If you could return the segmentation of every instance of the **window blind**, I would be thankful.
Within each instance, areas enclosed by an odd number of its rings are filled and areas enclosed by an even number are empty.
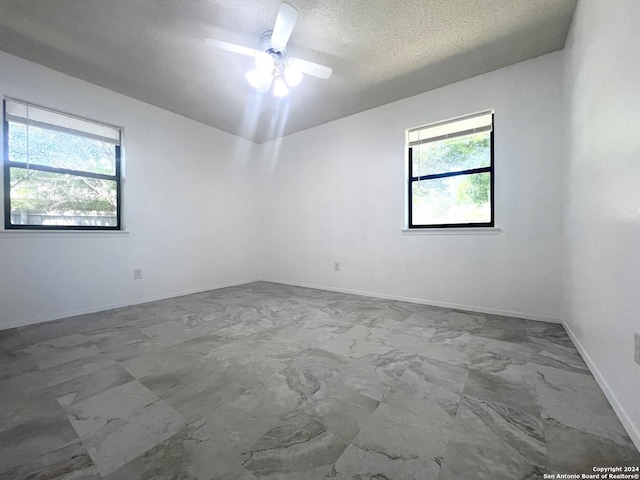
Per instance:
[[[418,145],[476,133],[492,131],[493,125],[493,111],[488,111],[468,116],[415,128],[408,131],[408,141],[410,147]]]
[[[72,115],[53,111],[48,109],[12,99],[6,99],[5,106],[5,118],[9,121],[29,126],[33,126],[89,138],[118,145],[121,143],[121,132],[119,128],[79,118]]]

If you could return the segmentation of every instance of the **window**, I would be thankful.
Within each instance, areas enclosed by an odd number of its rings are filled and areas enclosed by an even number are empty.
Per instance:
[[[485,112],[408,130],[408,228],[465,227],[494,227],[493,128],[493,112]]]
[[[3,142],[4,165],[5,229],[116,230],[121,229],[121,180],[120,169],[121,129],[16,100],[5,98],[4,103]]]

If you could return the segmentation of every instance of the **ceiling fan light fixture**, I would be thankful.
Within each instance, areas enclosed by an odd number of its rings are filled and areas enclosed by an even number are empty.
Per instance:
[[[255,63],[256,69],[262,72],[270,73],[274,71],[275,66],[275,62],[273,57],[269,54],[265,52],[259,52],[255,57]]]
[[[281,3],[273,30],[265,31],[260,38],[260,50],[230,43],[212,38],[207,38],[206,43],[216,48],[254,58],[255,68],[249,72],[245,76],[249,84],[256,89],[257,93],[266,93],[272,90],[273,95],[277,97],[286,97],[290,92],[290,88],[299,85],[305,74],[327,80],[331,75],[333,69],[295,57],[287,57],[285,52],[291,34],[298,17],[298,12],[294,7],[286,3]]]
[[[284,76],[287,84],[292,87],[299,85],[302,80],[303,76],[302,72],[298,69],[290,65],[286,65],[284,69]]]
[[[286,96],[289,92],[289,90],[285,82],[282,78],[279,77],[275,79],[274,84],[273,93],[276,97],[280,97],[281,98]]]
[[[258,87],[260,83],[260,76],[261,78],[260,72],[256,69],[254,69],[245,74],[245,78],[246,78],[249,84],[255,88],[259,88]]]
[[[256,68],[257,69],[252,70],[245,75],[245,77],[250,85],[256,89],[260,93],[266,93],[270,88],[271,84],[273,80],[271,73],[265,72],[260,70]]]

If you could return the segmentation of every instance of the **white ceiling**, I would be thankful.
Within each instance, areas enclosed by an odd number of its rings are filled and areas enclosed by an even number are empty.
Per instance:
[[[334,68],[334,74],[328,81],[307,76],[285,101],[277,101],[269,94],[257,95],[243,77],[253,66],[253,59],[205,46],[204,39],[208,36],[258,49],[260,34],[273,28],[280,0],[0,0],[0,49],[259,143],[275,138],[274,117],[278,120],[277,136],[285,135],[563,48],[577,0],[288,0],[300,13],[286,53]]]

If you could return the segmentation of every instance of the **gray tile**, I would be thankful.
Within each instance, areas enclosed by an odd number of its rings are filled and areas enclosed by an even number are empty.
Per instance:
[[[98,354],[84,357],[64,363],[58,364],[50,368],[42,369],[43,375],[46,377],[48,384],[52,386],[67,382],[75,378],[96,372],[108,367],[116,365],[114,360],[103,354]]]
[[[136,334],[126,336],[124,335],[109,339],[109,345],[99,343],[95,345],[109,357],[118,362],[124,362],[149,353],[166,351],[167,347],[158,344],[150,338],[140,334],[143,338],[137,337]]]
[[[347,452],[347,457],[340,460],[336,463],[336,471],[346,475],[355,475],[354,466],[346,466],[354,460],[349,460],[349,456],[362,456],[364,451],[371,462],[377,465],[395,465],[399,469],[396,473],[399,478],[404,478],[398,475],[419,465],[426,466],[425,474],[432,473],[435,479],[436,467],[444,451],[446,439],[437,438],[437,433],[427,434],[430,430],[431,424],[427,416],[419,416],[398,407],[387,405],[382,403],[374,413],[371,419],[362,429],[351,445],[359,450]],[[441,429],[434,425],[439,433]]]
[[[385,452],[379,452],[369,448],[361,448],[351,444],[334,465],[331,472],[326,478],[333,478],[340,480],[436,480],[440,469],[439,462],[432,459],[423,459],[418,457],[400,456],[396,457],[390,456]]]
[[[332,466],[348,446],[348,443],[332,432],[319,419],[304,414],[300,414],[288,419],[281,424],[269,430],[248,449],[240,454],[238,458],[242,465],[259,478],[321,478],[320,475],[329,473]]]
[[[449,429],[453,423],[446,412],[437,407],[432,410],[436,413],[437,418],[433,420],[427,415],[417,415],[405,409],[382,403],[374,413],[369,421],[362,429],[353,441],[353,445],[361,449],[371,450],[391,458],[407,460],[414,459],[430,460],[436,463],[444,454]]]
[[[415,309],[402,323],[413,324],[422,327],[435,327],[436,323],[436,320],[446,314],[451,312],[451,310],[443,308],[424,305],[415,305]]]
[[[469,366],[471,356],[474,352],[457,345],[434,343],[429,343],[428,347],[423,352],[421,356],[434,360],[445,362],[454,365],[465,368]]]
[[[485,317],[484,328],[489,329],[494,328],[507,329],[520,330],[527,331],[527,326],[530,322],[530,321],[518,318],[511,317],[498,315],[488,314],[482,315]]]
[[[29,345],[77,334],[102,334],[125,330],[131,328],[140,328],[167,320],[167,318],[159,317],[143,307],[139,306],[133,306],[118,309],[92,313],[44,323],[22,327],[18,329],[25,341]]]
[[[487,338],[477,337],[478,341],[469,349],[469,367],[474,369],[492,373],[497,373],[514,366],[521,366],[533,361],[534,357],[539,350],[528,343],[520,344]]]
[[[85,375],[76,377],[69,381],[57,384],[52,387],[47,391],[57,398],[58,402],[64,409],[77,402],[88,398],[117,386],[127,383],[135,379],[119,365],[112,365]]]
[[[345,391],[339,397],[334,395],[325,396],[319,391],[303,403],[299,411],[311,417],[317,418],[334,435],[347,443],[351,442],[370,420],[380,403],[376,400],[356,392]]]
[[[0,332],[0,479],[44,478],[130,480],[310,480],[332,478],[357,480],[463,478],[522,479],[542,478],[544,471],[581,470],[588,462],[616,463],[635,462],[638,454],[563,328],[558,325],[261,282],[244,285]]]
[[[468,369],[460,366],[429,358],[420,358],[418,362],[414,365],[410,365],[408,369],[416,374],[424,381],[456,393],[462,393],[464,389],[465,384],[468,373]]]
[[[118,386],[73,404],[67,408],[69,420],[80,437],[89,454],[102,475],[106,475],[170,437],[184,426],[184,421],[181,416],[138,382],[134,381]]]
[[[367,327],[382,328],[389,328],[403,321],[415,312],[405,307],[406,304],[381,299],[373,300],[365,297],[356,300],[357,302],[346,316],[356,323]]]
[[[50,340],[61,337],[72,335],[78,332],[81,326],[85,323],[84,318],[80,316],[70,318],[31,325],[17,328],[20,334],[24,340],[26,345],[28,345]]]
[[[240,308],[221,305],[214,302],[200,301],[196,299],[189,304],[183,311],[177,310],[177,315],[163,315],[172,318],[176,321],[188,327],[193,328],[206,323],[213,323],[224,324],[226,319],[232,318],[234,313],[238,312]]]
[[[45,416],[22,423],[0,432],[0,479],[7,480],[21,480],[45,478],[52,478],[69,480],[78,478],[91,479],[99,479],[100,477],[91,459],[62,411],[57,411]]]
[[[454,330],[463,330],[469,332],[480,331],[485,323],[485,318],[482,314],[476,313],[457,311],[451,311],[438,316],[434,321],[434,325],[438,328],[442,328]]]
[[[239,464],[237,456],[273,426],[256,419],[251,418],[236,411],[221,409],[214,415],[206,416],[186,426],[170,437],[106,477],[107,480],[137,479],[172,480],[208,480],[212,479],[243,480],[255,480],[255,476]]]
[[[40,342],[27,347],[40,367],[41,368],[50,368],[68,362],[82,358],[99,354],[100,350],[92,343],[90,336],[79,334],[74,334],[66,336],[53,339]]]
[[[167,347],[160,347],[146,352],[141,355],[120,362],[121,366],[136,378],[140,378],[151,375],[158,374],[166,374],[190,368],[193,364],[192,359],[178,351],[168,349]]]
[[[227,342],[210,350],[205,357],[201,357],[203,364],[212,359],[225,365],[242,364],[269,364],[277,371],[300,356],[309,352],[309,348],[294,342],[288,342],[267,332],[262,332]],[[176,350],[184,351],[181,346],[176,346]]]
[[[149,345],[155,344],[148,336],[143,334],[138,328],[117,328],[107,331],[89,332],[93,342],[102,352],[109,353],[121,350],[125,347],[133,345],[138,345],[142,343]]]
[[[0,383],[0,427],[0,431],[8,430],[24,423],[43,420],[62,412],[54,396],[46,393],[48,385],[44,376],[41,372],[37,371],[8,379]]]
[[[153,342],[163,346],[171,346],[197,337],[199,334],[191,329],[187,326],[179,322],[173,320],[169,320],[164,322],[152,325],[141,329],[141,333],[150,338]]]
[[[326,480],[327,477],[331,477],[332,468],[333,468],[331,464],[324,465],[308,468],[303,471],[291,471],[285,472],[279,471],[275,471],[271,473],[268,473],[255,477],[259,480],[296,480],[303,478],[306,480]]]
[[[520,410],[536,417],[540,417],[540,408],[536,391],[534,371],[527,365],[519,366],[513,365],[499,372],[491,373],[470,369],[463,393],[468,396],[472,396],[486,401],[498,403]]]
[[[549,420],[554,420],[564,425],[596,435],[605,437],[617,443],[625,443],[627,435],[625,430],[594,378],[581,374],[559,369],[541,366],[535,366],[537,374],[537,390],[542,412],[542,418]]]
[[[593,467],[598,466],[602,467],[615,466],[619,467],[630,466],[640,467],[640,454],[628,437],[624,443],[617,443],[607,438],[595,435],[571,428],[552,420],[544,421],[544,431],[549,453],[549,459],[551,470],[556,473],[587,474],[594,474]]]
[[[400,350],[392,350],[382,355],[371,354],[361,358],[355,362],[360,365],[368,365],[369,369],[373,368],[372,374],[376,376],[384,387],[386,391],[402,376],[407,369],[418,369],[423,365],[425,358],[415,353],[408,352],[404,352]]]
[[[172,370],[167,372],[159,371],[143,376],[140,380],[147,388],[177,411],[188,421],[193,421],[205,415],[226,404],[242,393],[252,389],[249,381],[242,382],[238,377],[238,373],[242,374],[241,367],[227,370],[223,367],[216,369],[191,366],[180,370]]]
[[[419,416],[427,417],[432,424],[430,428],[430,435],[437,436],[444,442],[447,437],[455,419],[462,395],[427,382],[417,374],[411,371],[406,371],[390,392],[385,397],[383,402],[388,405],[402,409]]]
[[[528,339],[526,331],[513,328],[499,328],[485,327],[481,330],[473,334],[484,338],[488,338],[508,342],[521,344],[527,342]]]
[[[390,329],[387,335],[382,338],[381,342],[385,345],[402,352],[408,352],[423,355],[425,351],[429,348],[428,342],[435,332],[435,329],[423,327],[419,327],[414,325],[400,325]]]
[[[150,404],[138,412],[132,417],[125,420],[119,419],[108,425],[82,438],[84,444],[101,474],[106,475],[115,470],[172,435],[184,425],[182,418],[165,403],[159,401]]]
[[[233,409],[242,412],[246,415],[261,419],[267,422],[276,423],[293,411],[298,409],[307,396],[313,392],[313,388],[307,389],[308,385],[303,384],[304,378],[293,377],[290,369],[286,368],[279,372],[265,372],[265,375],[248,376],[246,371],[236,375],[226,371],[224,377],[230,380],[217,382],[221,386],[220,391],[228,391],[230,395],[222,399],[222,403],[226,403]],[[235,368],[236,373],[242,368]]]
[[[530,340],[539,339],[549,341],[573,350],[575,348],[571,340],[563,326],[560,324],[554,324],[543,322],[528,321],[526,324],[526,328],[527,334]]]
[[[550,337],[550,339],[532,337],[529,342],[532,347],[537,348],[537,351],[530,356],[529,361],[540,365],[547,366],[584,374],[591,376],[590,372],[577,350],[573,347],[558,341],[557,337]]]
[[[280,312],[279,315],[289,315],[289,321],[270,332],[275,338],[288,343],[299,344],[308,348],[315,348],[323,345],[334,339],[355,326],[355,324],[344,321],[337,320],[332,316],[324,313],[311,310],[311,312],[297,313],[292,309],[289,311]]]
[[[437,327],[432,338],[432,343],[436,343],[449,344],[463,346],[484,346],[483,339],[489,339],[518,344],[525,344],[528,340],[527,334],[524,329],[504,328],[478,327],[470,331],[463,329],[458,329],[446,327]]]
[[[78,332],[103,333],[107,333],[125,330],[129,328],[140,328],[169,320],[143,305],[136,305],[85,315],[81,317],[75,317],[83,320],[78,326]]]
[[[541,479],[548,470],[547,450],[544,440],[542,421],[538,418],[508,407],[470,397],[464,397],[459,409],[452,433],[444,455],[439,480],[467,478],[472,471],[474,478],[483,478],[500,480],[521,479]]]
[[[204,335],[187,340],[172,346],[169,350],[186,356],[205,361],[209,358],[214,350],[231,342],[230,340],[224,337],[216,335]]]
[[[0,480],[20,480],[45,479],[52,478],[56,480],[101,480],[102,477],[86,452],[81,454],[76,451],[84,448],[80,444],[75,444],[67,448],[61,448],[56,453],[60,456],[61,460],[51,463],[47,463],[46,459],[41,456],[34,462],[12,468],[4,472],[0,472]]]
[[[319,391],[319,395],[327,397],[333,395],[338,397],[346,392],[355,392],[376,400],[380,401],[391,387],[391,383],[384,377],[379,376],[374,365],[364,362],[334,354],[320,349],[317,349],[295,359],[290,366],[294,371],[299,372],[300,377],[304,377],[306,382]]]
[[[492,329],[473,331],[469,331],[462,329],[457,329],[438,327],[428,343],[435,344],[457,346],[468,352],[481,351],[485,352],[498,353],[519,354],[519,358],[539,351],[528,344],[526,334],[524,330],[512,329]],[[493,334],[494,330],[505,333],[505,335]],[[519,336],[515,340],[513,335]],[[504,340],[501,338],[507,338],[508,340]]]
[[[360,358],[372,354],[383,354],[392,350],[392,347],[384,344],[382,340],[387,334],[388,330],[384,328],[372,327],[368,327],[360,325],[356,325],[336,338],[323,345],[323,349],[336,354],[352,358]]]
[[[16,327],[11,329],[0,330],[0,355],[4,353],[10,352],[23,349],[26,346],[23,338]]]
[[[276,328],[278,325],[271,316],[266,314],[255,308],[247,307],[236,312],[224,320],[224,324],[220,325],[220,319],[213,322],[208,322],[193,328],[194,331],[200,334],[215,334],[230,338],[241,338]]]
[[[4,350],[0,349],[0,381],[37,371],[39,367],[32,356],[26,348],[14,349],[8,348]]]
[[[526,322],[521,319],[465,311],[455,310],[438,317],[434,322],[437,327],[444,327],[454,329],[464,330],[470,333],[477,333],[481,334],[485,331],[495,329],[509,329],[526,332]]]

